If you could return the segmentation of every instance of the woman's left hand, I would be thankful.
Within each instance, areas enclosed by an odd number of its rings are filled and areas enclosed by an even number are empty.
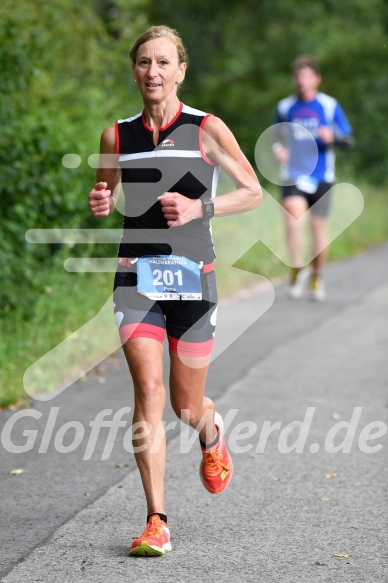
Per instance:
[[[166,192],[157,198],[160,202],[162,206],[162,210],[168,226],[171,227],[181,226],[195,219],[202,218],[203,213],[202,210],[202,205],[200,199],[193,200],[176,192]]]

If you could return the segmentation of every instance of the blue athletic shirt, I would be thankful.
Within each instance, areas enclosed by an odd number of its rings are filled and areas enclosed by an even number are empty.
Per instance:
[[[343,136],[348,136],[353,132],[341,106],[336,99],[319,91],[314,100],[308,102],[300,100],[296,95],[287,97],[278,103],[276,114],[275,123],[288,122],[301,125],[309,131],[315,139],[318,150],[318,158],[315,168],[311,171],[316,155],[316,148],[311,148],[311,142],[306,137],[306,132],[288,131],[286,136],[280,139],[290,151],[290,161],[283,166],[282,173],[283,177],[286,181],[294,183],[301,177],[310,176],[320,182],[333,182],[335,177],[335,158],[333,145],[326,145],[318,136],[318,126],[326,126],[333,129],[336,139],[340,140]]]

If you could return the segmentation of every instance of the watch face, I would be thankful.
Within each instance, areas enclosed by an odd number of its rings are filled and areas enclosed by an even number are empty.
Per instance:
[[[207,200],[203,202],[203,210],[204,218],[211,219],[214,215],[214,206],[212,201],[211,200]]]

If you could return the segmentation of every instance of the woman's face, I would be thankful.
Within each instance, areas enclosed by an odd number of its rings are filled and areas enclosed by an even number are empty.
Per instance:
[[[177,49],[173,42],[166,37],[163,37],[145,42],[139,48],[137,54],[136,62],[133,66],[133,74],[140,91],[145,101],[153,103],[159,103],[169,98],[176,96],[178,84],[182,82],[185,76],[186,64],[184,63],[179,64]]]

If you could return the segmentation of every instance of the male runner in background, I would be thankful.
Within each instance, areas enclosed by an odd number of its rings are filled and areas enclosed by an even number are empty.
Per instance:
[[[327,252],[328,240],[328,218],[331,200],[331,190],[335,177],[334,170],[335,160],[334,145],[348,146],[352,144],[351,127],[338,101],[331,97],[318,91],[321,80],[319,65],[311,56],[301,56],[292,63],[293,80],[296,87],[296,93],[280,101],[277,106],[275,123],[280,125],[275,125],[275,142],[272,147],[275,157],[281,166],[282,186],[282,203],[285,210],[286,236],[292,263],[289,296],[292,299],[300,298],[303,294],[306,281],[309,277],[310,298],[317,301],[323,301],[326,296],[323,280],[321,274]],[[310,208],[312,245],[310,270],[304,266],[303,214]]]

